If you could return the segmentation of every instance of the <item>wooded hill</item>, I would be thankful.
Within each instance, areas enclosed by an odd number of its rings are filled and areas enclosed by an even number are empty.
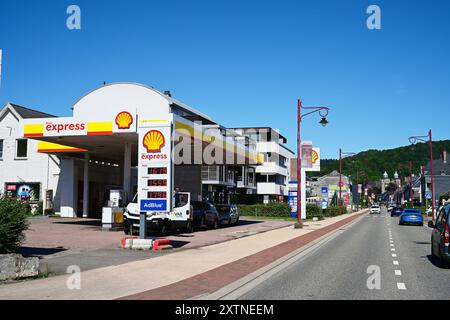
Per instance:
[[[409,176],[409,161],[412,160],[413,173],[417,175],[420,171],[420,166],[428,164],[429,160],[429,147],[428,143],[415,143],[417,144],[386,150],[368,150],[357,154],[353,156],[344,158],[342,162],[342,171],[344,175],[349,175],[355,180],[359,170],[360,181],[365,176],[365,181],[377,181],[381,179],[385,170],[391,179],[396,170],[401,177]],[[335,170],[339,170],[339,159],[321,159],[321,172],[309,172],[308,176],[321,176],[329,173]],[[450,151],[450,140],[433,141],[433,159],[441,159],[443,150]]]

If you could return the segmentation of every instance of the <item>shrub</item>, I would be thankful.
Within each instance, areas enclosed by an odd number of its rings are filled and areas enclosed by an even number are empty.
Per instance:
[[[291,208],[288,204],[284,203],[270,203],[268,204],[242,205],[238,205],[239,214],[243,216],[259,216],[280,217],[291,217]]]
[[[346,206],[342,206],[342,209],[338,206],[332,206],[326,209],[324,215],[327,217],[331,217],[338,216],[340,213],[340,209],[341,211],[342,210],[342,214],[343,214],[347,213],[347,209]]]
[[[322,209],[316,205],[312,204],[306,204],[306,217],[307,219],[311,219],[314,217],[320,217],[322,214]]]
[[[27,218],[29,214],[29,206],[25,203],[13,198],[2,197],[0,200],[0,254],[5,253],[10,253],[15,252],[17,248],[24,239],[25,237],[23,232],[28,228],[28,223]]]

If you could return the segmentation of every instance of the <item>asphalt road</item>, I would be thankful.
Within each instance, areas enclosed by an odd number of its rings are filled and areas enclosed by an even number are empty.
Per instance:
[[[239,299],[247,300],[258,299],[400,299],[450,299],[450,269],[438,268],[430,257],[430,240],[431,230],[425,226],[398,226],[398,218],[391,218],[384,207],[381,214],[366,215],[352,224],[342,229],[338,233],[322,243],[315,249],[288,265],[281,271],[262,281],[255,280],[245,286]],[[380,277],[379,290],[375,278],[378,268]],[[370,276],[370,284],[376,288],[369,289],[367,285]]]

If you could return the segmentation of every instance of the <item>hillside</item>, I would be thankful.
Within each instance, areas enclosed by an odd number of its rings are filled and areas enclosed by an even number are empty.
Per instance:
[[[386,150],[370,150],[359,153],[351,157],[343,158],[342,167],[343,174],[352,176],[356,178],[357,170],[365,173],[366,181],[376,181],[381,179],[384,172],[386,170],[391,178],[396,170],[400,176],[405,176],[409,175],[409,161],[412,160],[413,168],[413,173],[418,174],[420,171],[420,166],[429,163],[429,150],[428,143],[417,143],[417,144]],[[338,159],[321,159],[321,173],[312,172],[308,175],[323,175],[339,169],[339,163]],[[450,140],[433,141],[433,155],[434,159],[440,159],[444,149],[450,152]]]

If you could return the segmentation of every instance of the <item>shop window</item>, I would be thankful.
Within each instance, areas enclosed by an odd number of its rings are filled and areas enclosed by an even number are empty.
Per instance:
[[[27,139],[18,139],[16,145],[16,158],[26,158],[27,156]]]

